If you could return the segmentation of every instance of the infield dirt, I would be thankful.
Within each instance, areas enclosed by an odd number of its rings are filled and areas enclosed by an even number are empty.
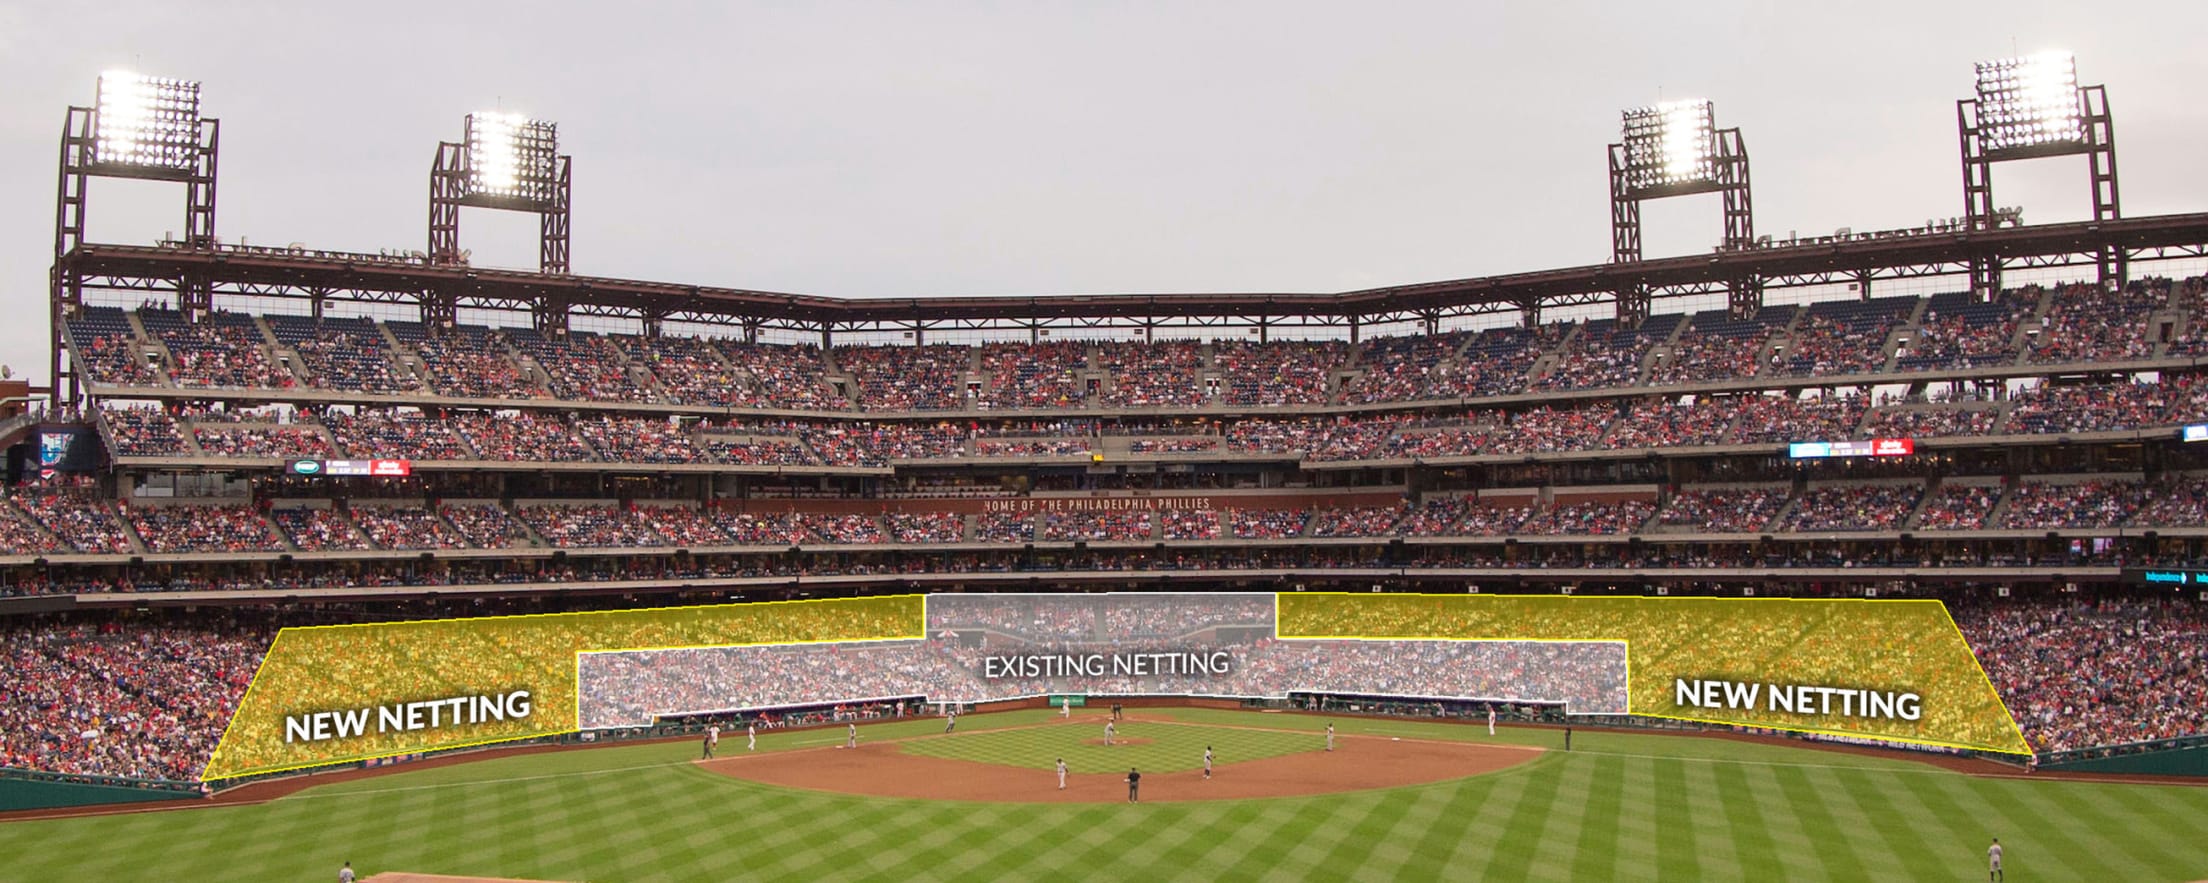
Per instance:
[[[784,787],[859,795],[936,800],[1047,803],[1105,803],[1126,801],[1125,773],[1068,774],[1066,789],[1058,789],[1054,771],[904,753],[898,740],[866,744],[857,749],[821,748],[750,755],[696,762],[707,770],[745,780]],[[1416,785],[1490,773],[1535,760],[1545,749],[1511,745],[1487,745],[1368,736],[1341,736],[1335,751],[1313,751],[1219,765],[1209,781],[1197,770],[1143,773],[1141,795],[1145,803],[1303,796]]]

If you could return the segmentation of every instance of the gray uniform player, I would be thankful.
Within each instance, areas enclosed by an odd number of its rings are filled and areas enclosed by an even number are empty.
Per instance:
[[[1326,740],[1326,751],[1333,751],[1335,747],[1335,729],[1333,724],[1329,723],[1326,728],[1325,732]]]
[[[1212,776],[1214,759],[1214,755],[1212,747],[1207,745],[1203,757],[1203,778],[1209,780]]]
[[[1104,728],[1104,744],[1108,746],[1112,745],[1116,733],[1116,729],[1114,724],[1108,720]]]
[[[848,729],[846,749],[856,749],[858,742],[858,733],[855,724],[847,724]]]
[[[1996,837],[1988,848],[1989,870],[1989,883],[1999,883],[2004,880],[2003,871],[2003,850]]]
[[[1066,790],[1068,768],[1066,763],[1061,757],[1056,761],[1056,769],[1059,790]]]

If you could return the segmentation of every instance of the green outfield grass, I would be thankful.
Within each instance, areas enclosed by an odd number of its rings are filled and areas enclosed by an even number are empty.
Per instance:
[[[321,880],[347,859],[357,868],[563,880],[904,879],[1375,879],[1982,880],[1987,839],[2003,840],[2012,880],[2181,881],[2208,878],[2207,789],[1972,778],[1904,760],[1699,738],[1579,731],[1573,750],[1479,778],[1376,791],[1267,800],[1125,805],[931,803],[800,792],[747,783],[693,767],[694,742],[634,745],[500,759],[318,787],[266,805],[0,824],[0,880],[171,879]],[[1024,733],[1050,732],[1043,711],[968,717],[947,740],[937,719],[862,727],[867,740],[911,739],[910,748],[937,753],[1000,740],[1022,754]],[[1226,726],[1317,732],[1322,718],[1146,708],[1223,741]],[[1487,741],[1483,727],[1342,719],[1339,732]],[[764,736],[762,749],[786,750],[841,742],[840,730]],[[1505,729],[1496,741],[1553,746],[1555,731]],[[742,735],[722,741],[723,754],[742,751]],[[1135,722],[1129,732],[1165,743]],[[1311,737],[1270,733],[1288,745]]]
[[[1071,722],[977,732],[957,732],[948,738],[918,739],[901,744],[906,753],[1047,770],[1062,756],[1073,773],[1119,773],[1133,766],[1152,773],[1200,769],[1205,747],[1214,747],[1217,763],[1224,764],[1324,749],[1323,735],[1316,733],[1283,733],[1275,730],[1142,720],[1127,721],[1119,724],[1118,739],[1143,741],[1140,745],[1123,741],[1109,747],[1089,742],[1102,740],[1102,716],[1093,713]],[[1250,715],[1240,715],[1242,724],[1259,723]]]

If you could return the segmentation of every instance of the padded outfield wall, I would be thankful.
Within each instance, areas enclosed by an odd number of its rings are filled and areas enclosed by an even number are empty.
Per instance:
[[[944,595],[940,606],[912,596],[294,628],[279,633],[203,775],[213,780],[647,722],[652,716],[898,696],[966,702],[1045,692],[1273,695],[1276,690],[1370,692],[1404,696],[1555,703],[1575,713],[1634,714],[2021,754],[2029,749],[1941,603],[1926,601],[1286,594]],[[1155,664],[1181,666],[1168,681],[1114,676]],[[797,696],[780,681],[786,670],[826,685]],[[866,685],[859,695],[828,695],[845,683]],[[1610,665],[1622,647],[1624,672]]]

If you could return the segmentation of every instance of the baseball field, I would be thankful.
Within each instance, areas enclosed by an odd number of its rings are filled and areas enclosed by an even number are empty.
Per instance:
[[[2208,788],[1972,776],[1914,760],[1726,739],[1579,730],[1566,754],[1557,731],[1376,719],[1186,709],[1142,709],[1118,726],[1117,745],[1102,746],[1100,709],[1068,722],[1044,710],[969,716],[948,736],[939,718],[862,725],[859,751],[844,750],[844,729],[767,733],[750,755],[740,732],[723,738],[717,762],[699,764],[696,742],[636,744],[502,757],[318,785],[263,804],[0,823],[0,879],[332,879],[344,860],[366,875],[407,872],[550,880],[911,879],[1376,879],[1983,880],[1986,844],[2000,838],[2012,880],[2191,880],[2208,878]],[[1384,775],[1404,755],[1428,764],[1456,759],[1485,771],[1402,785]],[[851,794],[924,768],[937,799]],[[1321,795],[1248,797],[1238,779],[1292,783],[1299,774],[1326,783]],[[1080,795],[1059,799],[1053,762],[1063,756]],[[1127,766],[1144,770],[1142,805],[1124,802]],[[1200,779],[1202,747],[1216,749],[1216,779]],[[1337,751],[1325,752],[1323,729],[1331,719],[1340,735]],[[961,799],[981,787],[1004,800]],[[778,784],[770,770],[798,771]]]

